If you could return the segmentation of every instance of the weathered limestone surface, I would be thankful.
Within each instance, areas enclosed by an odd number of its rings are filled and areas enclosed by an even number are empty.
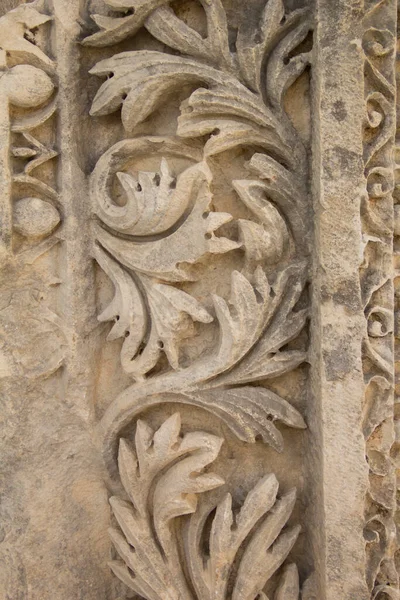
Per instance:
[[[0,386],[1,390],[0,481],[0,598],[7,600],[257,600],[400,600],[397,490],[398,436],[395,367],[396,360],[399,216],[396,153],[396,56],[397,2],[393,0],[39,0],[29,3],[0,0]]]

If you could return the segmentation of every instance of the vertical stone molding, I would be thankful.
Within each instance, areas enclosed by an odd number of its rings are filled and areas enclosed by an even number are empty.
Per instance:
[[[398,226],[396,152],[396,62],[397,3],[393,0],[87,0],[10,1],[0,8],[0,209],[1,239],[0,314],[0,383],[2,398],[0,541],[0,597],[10,600],[128,600],[400,600],[397,522],[395,360],[397,326]]]
[[[362,366],[362,348],[366,327],[363,309],[360,269],[363,257],[363,245],[360,213],[365,190],[362,132],[365,118],[364,91],[364,57],[361,44],[365,6],[358,0],[332,3],[320,0],[317,5],[315,45],[316,49],[313,107],[313,178],[315,235],[313,291],[312,351],[313,393],[317,411],[313,428],[320,442],[317,448],[322,480],[319,501],[323,500],[321,553],[323,557],[318,575],[321,579],[322,597],[365,600],[370,597],[365,580],[364,506],[368,487],[364,440],[361,427],[364,398],[364,378]]]

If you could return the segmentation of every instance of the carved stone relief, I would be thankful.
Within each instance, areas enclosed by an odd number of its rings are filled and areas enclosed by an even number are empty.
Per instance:
[[[394,178],[393,159],[396,122],[395,95],[395,43],[396,39],[395,2],[381,5],[374,3],[366,10],[364,20],[363,50],[365,57],[365,77],[366,119],[364,134],[364,160],[366,183],[366,193],[361,205],[364,258],[361,267],[361,283],[367,330],[363,347],[363,366],[366,386],[365,401],[363,412],[363,431],[366,441],[366,456],[369,468],[369,486],[365,510],[366,524],[365,533],[367,557],[366,569],[367,583],[374,597],[379,598],[399,589],[399,576],[396,567],[397,536],[394,516],[396,511],[396,481],[395,466],[391,458],[391,452],[394,442],[394,411],[393,330],[394,324],[393,259],[393,200]]]
[[[165,3],[148,4],[125,16],[126,4],[113,2],[115,17],[91,14],[100,29],[83,40],[84,46],[106,47],[134,35],[142,26],[167,49],[163,52],[146,48],[118,53],[96,63],[89,72],[107,78],[95,94],[90,112],[95,118],[120,110],[124,136],[100,156],[90,178],[90,196],[97,220],[94,229],[96,262],[114,283],[115,295],[98,317],[100,321],[114,321],[107,339],[124,338],[121,348],[121,367],[135,381],[112,402],[102,419],[104,454],[111,476],[115,478],[115,445],[124,427],[133,428],[136,418],[147,408],[173,402],[201,408],[225,422],[238,439],[253,444],[258,438],[280,453],[284,450],[282,434],[275,421],[301,430],[307,426],[299,411],[270,387],[253,384],[285,375],[307,360],[307,261],[310,239],[306,149],[284,106],[284,93],[301,75],[311,59],[306,39],[312,25],[308,8],[297,9],[285,16],[283,2],[268,2],[260,13],[257,31],[239,25],[235,50],[230,46],[228,17],[222,2],[203,2],[206,35],[202,37],[184,16]],[[120,528],[111,532],[119,560],[111,564],[114,572],[125,584],[145,598],[256,598],[286,558],[298,537],[299,525],[281,533],[295,502],[294,490],[286,494],[274,506],[279,482],[269,473],[249,491],[240,513],[233,517],[230,496],[208,498],[210,491],[226,483],[219,476],[193,476],[216,458],[222,440],[203,433],[189,433],[180,440],[177,415],[160,426],[151,443],[152,431],[141,421],[136,421],[136,455],[120,440],[119,476],[134,507],[112,498],[113,511]],[[179,103],[175,131],[161,136],[155,126],[145,135],[140,135],[139,125],[184,85],[188,91]],[[289,565],[273,595],[299,597],[300,590],[296,565]],[[196,454],[178,463],[160,477],[150,498],[145,491],[158,471],[192,448]],[[226,155],[235,160],[240,178],[218,173],[217,161]],[[227,280],[225,292],[209,271],[223,265]],[[201,531],[212,518],[208,549],[203,556],[199,546],[207,533]],[[172,520],[179,517],[188,533],[174,534]],[[217,191],[223,177],[224,192],[235,198],[229,202]],[[236,554],[250,538],[239,562]],[[196,493],[201,493],[204,502],[198,504]],[[143,455],[151,446],[151,459]],[[193,514],[187,524],[182,515]],[[197,337],[196,349],[188,346]],[[258,522],[271,509],[271,515]]]
[[[1,590],[6,598],[193,600],[335,600],[341,576],[343,600],[400,599],[397,520],[395,360],[398,219],[395,159],[396,109],[396,0],[341,0],[332,8],[323,0],[251,0],[246,4],[231,0],[38,0],[27,4],[14,3],[0,14],[0,201],[2,276],[0,283],[1,378],[4,401],[4,502],[0,510]],[[325,409],[330,393],[350,396],[348,348],[342,345],[343,325],[332,317],[336,309],[354,316],[359,382],[351,414],[356,426],[350,433],[362,505],[340,507],[332,464],[341,462],[346,440],[334,438],[344,416]],[[343,202],[341,187],[348,175],[340,123],[346,122],[348,99],[358,102],[362,116],[356,134],[361,160],[352,159],[352,176],[360,179],[351,201],[357,210],[341,230],[340,216],[328,224],[343,247],[343,273],[349,268],[357,286],[354,299],[327,255],[340,256],[340,244],[333,251],[324,237],[332,203]],[[348,44],[349,58],[343,73],[360,86],[342,93],[338,75],[323,72],[338,47]],[[344,557],[350,536],[363,551],[353,558],[363,582],[349,582]],[[348,515],[332,533],[335,511]],[[333,94],[344,93],[329,111],[329,85]],[[349,267],[348,246],[356,267]]]

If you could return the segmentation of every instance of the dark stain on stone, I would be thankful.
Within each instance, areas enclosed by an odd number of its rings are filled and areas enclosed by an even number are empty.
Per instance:
[[[341,122],[345,120],[347,116],[347,112],[345,107],[345,103],[341,100],[337,100],[333,105],[332,112],[332,114],[338,122]]]
[[[324,156],[323,166],[327,175],[334,179],[339,179],[344,173],[353,173],[359,171],[362,167],[362,159],[360,155],[344,147],[339,146],[335,146]]]
[[[338,340],[332,344],[332,348],[323,352],[323,358],[325,365],[326,377],[327,381],[334,381],[341,380],[354,370],[354,350],[350,339],[343,338]],[[324,330],[324,337],[329,337],[329,331]]]
[[[351,279],[343,279],[336,284],[335,287],[328,287],[324,285],[321,286],[321,293],[320,297],[322,302],[329,302],[333,300],[335,304],[342,306],[350,313],[354,313],[358,314],[361,308],[361,297],[358,283]]]
[[[332,298],[336,304],[343,306],[350,312],[353,313],[358,314],[361,308],[361,298],[359,290],[359,287],[355,285],[354,281],[350,281],[344,280],[339,283],[336,290],[333,294]]]

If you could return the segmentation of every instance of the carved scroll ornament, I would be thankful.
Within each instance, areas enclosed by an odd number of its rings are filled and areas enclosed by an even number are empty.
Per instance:
[[[393,151],[396,119],[394,99],[395,95],[395,23],[391,4],[375,4],[365,13],[365,31],[364,35],[366,120],[364,134],[364,159],[366,182],[366,193],[361,209],[361,213],[364,247],[364,260],[361,267],[361,286],[366,319],[366,333],[363,347],[364,371],[366,390],[363,417],[363,431],[366,442],[366,453],[369,469],[369,488],[365,506],[365,533],[367,558],[366,575],[372,598],[399,597],[399,577],[395,558],[398,547],[395,521],[396,503],[396,475],[391,453],[394,440],[394,378],[393,333],[394,329],[393,252],[393,192],[394,186]]]
[[[120,432],[145,409],[171,401],[201,407],[225,421],[240,440],[253,443],[259,438],[281,453],[284,441],[276,421],[301,430],[306,425],[298,410],[273,390],[251,384],[287,373],[308,359],[306,347],[284,348],[305,329],[308,307],[298,304],[307,280],[308,231],[307,159],[304,147],[283,106],[286,91],[310,63],[309,51],[296,51],[311,29],[308,11],[302,8],[286,15],[281,0],[268,0],[260,17],[258,32],[239,27],[235,52],[229,46],[227,17],[221,1],[202,1],[208,32],[204,38],[175,14],[168,2],[106,1],[120,16],[92,15],[100,30],[83,40],[87,46],[108,46],[133,35],[142,27],[171,50],[164,52],[152,50],[125,51],[97,63],[90,73],[106,78],[92,102],[91,115],[98,117],[120,110],[123,127],[129,137],[116,143],[100,157],[92,173],[90,192],[96,217],[94,257],[116,287],[114,298],[100,315],[99,321],[114,321],[108,339],[124,338],[121,351],[121,367],[135,382],[113,402],[102,419],[105,459],[115,476],[115,452]],[[298,535],[298,528],[281,531],[292,511],[296,495],[292,491],[277,500],[278,482],[273,474],[263,478],[249,494],[239,514],[232,515],[231,497],[205,493],[224,484],[220,478],[200,472],[217,456],[222,440],[202,432],[179,435],[179,418],[175,415],[154,433],[140,419],[136,425],[136,451],[120,439],[118,471],[130,502],[112,499],[113,512],[122,531],[112,530],[112,539],[122,560],[111,566],[118,577],[145,598],[252,599],[265,596],[261,589],[286,558]],[[249,218],[238,218],[215,207],[213,189],[217,182],[211,159],[233,149],[248,149],[247,178],[230,181]],[[229,298],[210,291],[212,302],[206,305],[190,293],[189,282],[196,282],[212,256],[221,256],[239,251],[243,268],[232,272]],[[134,135],[136,128],[162,104],[164,96],[186,85],[193,88],[181,105],[175,136]],[[199,334],[199,326],[215,332],[212,347],[190,360],[181,357],[185,341]],[[273,598],[299,598],[299,584],[296,566],[286,566]],[[158,158],[159,170],[131,170],[130,163],[149,156]],[[204,556],[199,543],[206,535],[210,551]],[[177,171],[171,166],[177,157],[188,165]],[[214,510],[210,533],[203,528]],[[115,198],[116,181],[125,201]],[[235,556],[246,539],[246,550]],[[158,483],[150,484],[159,471]]]

